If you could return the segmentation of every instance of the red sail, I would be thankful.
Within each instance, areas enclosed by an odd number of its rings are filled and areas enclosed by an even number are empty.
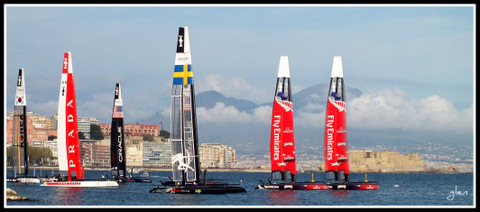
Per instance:
[[[349,165],[348,161],[346,115],[345,93],[345,89],[343,77],[343,70],[341,58],[340,56],[335,56],[332,70],[328,95],[327,100],[327,104],[325,120],[324,145],[324,155],[326,179],[329,180],[335,180],[340,183],[349,182]]]
[[[63,74],[67,73],[67,87],[65,112],[66,112],[65,120],[66,126],[66,141],[68,169],[69,181],[71,180],[72,172],[76,172],[77,179],[83,178],[80,160],[80,153],[78,132],[77,115],[76,103],[74,83],[73,77],[73,73],[71,62],[71,57],[69,52],[65,52],[64,57]]]
[[[282,118],[284,118],[282,114],[283,109],[277,101],[274,101],[273,106],[272,113],[272,117],[270,143],[270,149],[271,167],[271,171],[274,172],[278,171],[283,173],[285,168],[285,163],[283,159],[283,143],[282,122]]]
[[[295,152],[294,134],[293,119],[293,107],[292,102],[275,97],[272,112],[271,135],[271,143],[270,147],[271,161],[271,169],[272,173],[276,172],[280,172],[282,177],[281,179],[285,180],[285,177],[293,179],[296,173]],[[285,176],[284,172],[285,173],[290,173],[290,176]]]
[[[293,116],[293,107],[292,102],[288,101],[280,101],[280,105],[282,106],[283,117],[282,128],[283,152],[283,159],[286,164],[285,167],[285,171],[290,171],[291,174],[294,175],[296,174],[295,151],[294,133]]]
[[[340,171],[344,171],[345,175],[349,174],[349,168],[347,148],[346,123],[346,106],[344,102],[335,100],[329,98],[327,105],[325,122],[325,132],[324,143],[325,149],[324,153],[325,163],[325,172],[332,171],[336,172]]]

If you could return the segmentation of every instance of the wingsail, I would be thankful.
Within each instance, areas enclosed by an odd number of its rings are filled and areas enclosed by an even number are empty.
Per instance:
[[[345,93],[345,89],[343,75],[342,61],[340,56],[335,56],[333,64],[328,94],[326,111],[325,122],[324,147],[324,156],[326,179],[337,181],[340,183],[349,182],[349,164],[348,160],[346,114]]]
[[[71,56],[71,52],[65,52],[64,55],[62,72],[59,96],[57,137],[58,145],[58,155],[59,171],[68,171],[68,179],[70,182],[73,178],[82,179],[83,177],[83,173],[80,161],[80,153],[78,132],[77,115],[75,92],[72,64]]]
[[[200,165],[198,145],[197,127],[195,103],[195,97],[193,77],[192,62],[189,39],[188,27],[180,27],[177,42],[177,46],[171,96],[171,138],[173,154],[172,163],[173,180],[185,184],[194,183],[198,184],[200,180]]]
[[[296,171],[295,154],[294,129],[293,122],[293,108],[290,79],[288,56],[281,56],[280,61],[272,111],[272,117],[270,143],[270,148],[272,179],[275,180],[283,180],[286,182],[295,182]]]
[[[124,135],[124,123],[123,104],[121,92],[121,88],[120,83],[116,83],[114,98],[114,103],[113,108],[111,130],[111,164],[112,174],[116,179],[120,179],[126,176],[126,153]]]
[[[15,98],[14,109],[13,125],[12,144],[12,152],[14,171],[16,174],[28,176],[28,168],[29,164],[28,159],[27,125],[26,106],[25,83],[24,74],[24,69],[20,69],[17,80],[17,85]]]

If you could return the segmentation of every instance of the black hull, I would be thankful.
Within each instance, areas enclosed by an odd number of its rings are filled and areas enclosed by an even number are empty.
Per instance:
[[[119,183],[152,183],[152,181],[150,179],[146,178],[138,178],[132,177],[134,178],[126,178],[119,180],[115,180]]]
[[[245,188],[236,186],[226,185],[189,185],[185,186],[172,186],[160,187],[156,187],[151,190],[150,189],[150,193],[170,193],[191,194],[218,194],[233,193],[237,193],[246,192]]]

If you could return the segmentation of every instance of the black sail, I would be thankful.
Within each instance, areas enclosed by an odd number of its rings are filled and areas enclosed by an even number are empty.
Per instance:
[[[123,103],[121,95],[121,88],[119,83],[116,84],[114,99],[113,111],[111,129],[111,164],[112,174],[116,179],[120,179],[126,176],[126,153],[124,135],[124,124]]]

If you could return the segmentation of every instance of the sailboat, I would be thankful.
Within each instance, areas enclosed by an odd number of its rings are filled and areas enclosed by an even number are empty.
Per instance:
[[[57,141],[58,157],[59,171],[63,174],[66,172],[67,177],[55,182],[43,182],[42,186],[80,187],[103,187],[118,186],[117,181],[102,180],[100,181],[84,180],[84,170],[81,165],[80,158],[80,150],[78,133],[77,114],[75,92],[73,73],[72,65],[71,52],[65,52],[64,55],[63,65],[60,88],[59,96],[57,130]]]
[[[361,190],[376,190],[379,186],[373,182],[350,182],[350,177],[348,152],[346,116],[345,87],[343,76],[343,68],[341,56],[335,56],[333,62],[325,115],[324,148],[325,178],[334,189]]]
[[[8,181],[28,183],[40,183],[40,179],[33,177],[29,177],[29,166],[27,134],[27,119],[25,87],[24,70],[22,67],[19,71],[17,80],[17,84],[14,107],[14,115],[12,124],[13,128],[12,145],[12,150],[14,178],[12,179],[8,179]]]
[[[119,182],[147,182],[151,183],[151,179],[141,178],[134,178],[127,175],[127,171],[126,162],[127,161],[125,144],[124,131],[124,123],[123,102],[121,92],[121,88],[120,83],[116,83],[114,98],[114,103],[113,108],[111,130],[111,146],[110,150],[111,154],[111,167],[112,175],[115,180]]]
[[[271,176],[268,181],[268,185],[262,182],[258,187],[260,189],[294,189],[296,181],[296,173],[295,150],[293,116],[293,108],[289,66],[288,56],[281,56],[279,64],[278,73],[274,97],[273,101],[270,146]]]
[[[155,187],[149,192],[166,193],[223,193],[244,192],[246,191],[243,187],[232,186],[228,184],[208,184],[206,180],[201,181],[199,147],[196,115],[194,86],[192,64],[189,39],[188,26],[179,28],[175,61],[171,98],[171,135],[172,151],[173,155],[172,160],[172,181],[162,183],[165,187]]]

